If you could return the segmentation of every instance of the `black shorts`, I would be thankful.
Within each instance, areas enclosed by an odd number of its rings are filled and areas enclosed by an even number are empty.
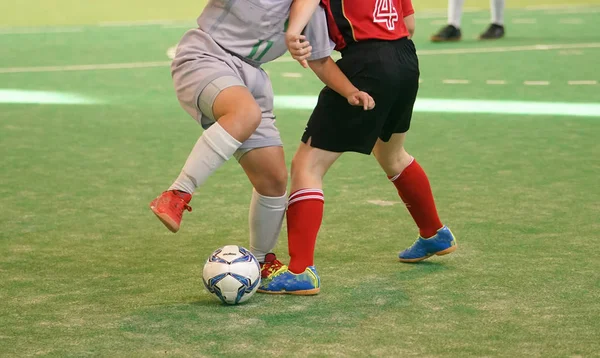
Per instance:
[[[310,138],[311,146],[333,152],[345,152],[349,151],[370,154],[378,138],[387,142],[394,133],[405,133],[409,129],[415,100],[417,95],[419,83],[419,66],[414,43],[406,38],[393,41],[380,41],[374,40],[355,43],[342,51],[342,58],[337,63],[341,70],[359,90],[369,93],[375,100],[375,109],[365,112],[362,107],[351,106],[346,99],[326,86],[321,92],[317,104],[308,122],[302,141],[306,144]]]

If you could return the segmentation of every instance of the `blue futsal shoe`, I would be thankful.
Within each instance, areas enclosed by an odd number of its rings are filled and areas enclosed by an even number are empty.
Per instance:
[[[456,239],[448,227],[444,226],[433,237],[426,239],[419,237],[412,246],[399,253],[399,260],[402,262],[416,262],[424,260],[434,255],[445,255],[454,252],[457,247]]]
[[[262,293],[275,294],[311,295],[315,295],[319,293],[320,289],[320,279],[314,266],[308,266],[302,274],[295,274],[289,271],[288,267],[284,265],[278,270],[271,274],[265,279],[263,279],[257,291]]]

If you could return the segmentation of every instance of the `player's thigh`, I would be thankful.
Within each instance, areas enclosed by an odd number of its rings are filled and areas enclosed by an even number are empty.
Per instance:
[[[243,142],[254,130],[260,122],[261,111],[252,94],[247,88],[235,58],[224,52],[210,56],[202,53],[191,52],[188,56],[193,56],[195,60],[189,61],[185,60],[187,46],[177,54],[185,58],[176,57],[172,66],[172,72],[174,84],[178,98],[182,107],[206,129],[219,119],[221,125],[236,139]]]
[[[292,192],[303,188],[320,188],[322,179],[333,164],[342,154],[341,152],[332,152],[311,146],[310,138],[307,143],[301,143],[292,160],[291,173],[292,178],[291,189]]]
[[[284,195],[286,191],[288,177],[284,154],[283,147],[279,146],[271,146],[267,147],[257,148],[248,151],[238,160],[247,175],[254,188],[262,195],[275,197]]]

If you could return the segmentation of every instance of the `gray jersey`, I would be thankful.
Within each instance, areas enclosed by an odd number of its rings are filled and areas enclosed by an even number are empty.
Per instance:
[[[229,52],[241,58],[245,61],[255,66],[271,61],[283,55],[286,51],[285,37],[292,0],[210,0],[197,20],[200,29],[211,36],[214,41]],[[334,46],[329,38],[327,28],[327,22],[323,8],[319,7],[306,28],[305,33],[313,48],[311,59],[317,59],[330,56]]]

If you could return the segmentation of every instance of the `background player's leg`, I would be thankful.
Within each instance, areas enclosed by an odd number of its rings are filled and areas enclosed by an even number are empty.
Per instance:
[[[291,173],[292,179],[287,215],[288,245],[290,258],[289,271],[298,274],[304,272],[307,267],[314,265],[314,251],[318,232],[322,222],[324,199],[322,188],[322,180],[330,166],[340,157],[342,153],[336,153],[310,147],[310,138],[308,144],[301,143],[292,161]]]
[[[429,181],[425,173],[418,163],[404,150],[404,142],[406,133],[398,133],[392,135],[391,139],[387,142],[378,140],[373,151],[373,153],[380,165],[397,189],[399,194],[409,211],[419,229],[421,237],[428,238],[436,235],[437,231],[443,226],[438,216]]]
[[[491,0],[491,20],[493,24],[502,25],[504,25],[504,16],[505,0]]]
[[[448,0],[448,24],[431,37],[431,41],[436,42],[440,42],[457,41],[461,39],[462,35],[460,29],[463,10],[464,0]]]
[[[505,0],[490,0],[491,14],[491,24],[485,32],[481,34],[479,38],[483,40],[494,39],[499,39],[505,36],[504,21],[504,14]]]
[[[448,24],[455,26],[456,28],[460,28],[461,24],[462,14],[463,12],[464,0],[448,0]]]
[[[279,146],[270,146],[251,150],[240,158],[240,164],[254,187],[249,212],[250,250],[261,263],[265,262],[265,255],[273,251],[278,239],[286,209],[287,201],[286,189],[288,176],[284,156],[283,148]]]

